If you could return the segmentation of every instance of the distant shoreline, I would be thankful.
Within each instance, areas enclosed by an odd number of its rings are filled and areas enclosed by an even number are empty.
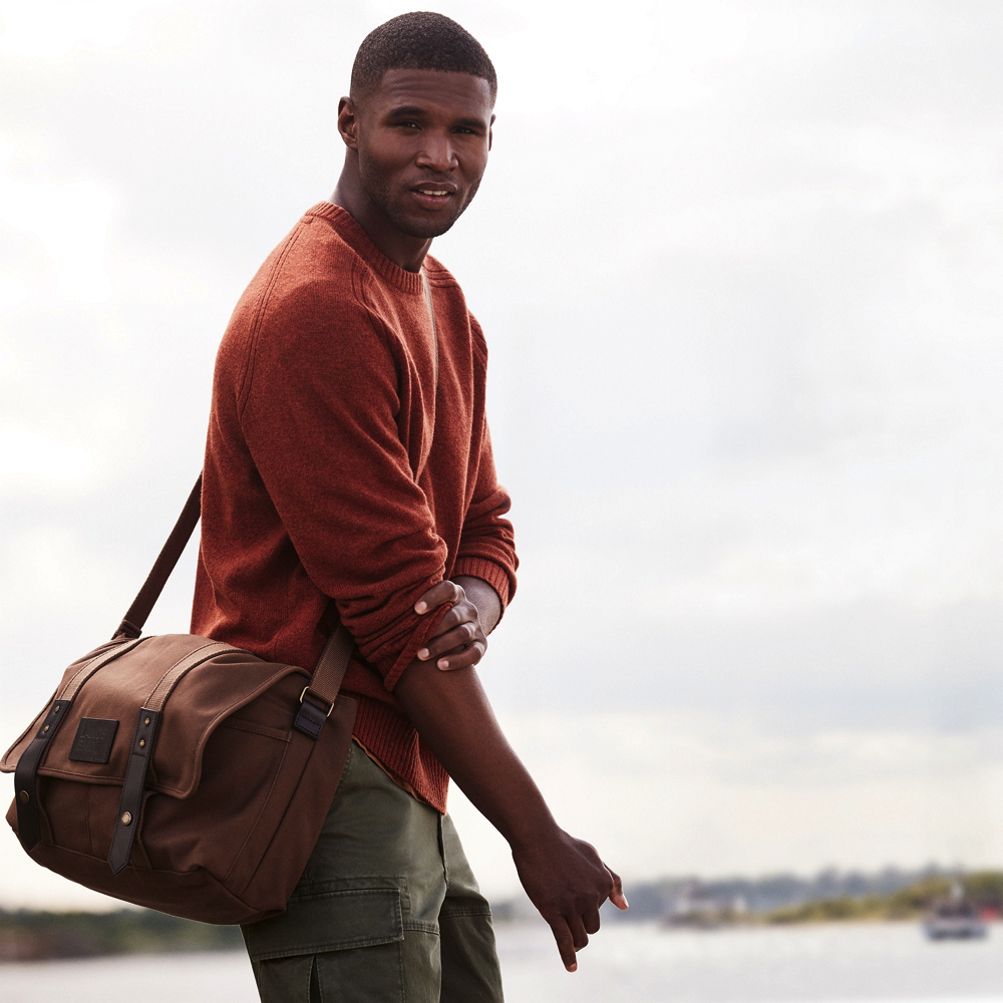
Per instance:
[[[604,910],[604,921],[619,925],[646,921],[664,926],[667,931],[784,927],[822,924],[919,923],[934,902],[945,897],[953,884],[961,884],[973,904],[992,920],[1003,916],[1003,871],[979,871],[963,876],[940,872],[901,882],[902,886],[881,892],[875,890],[879,880],[852,874],[842,883],[857,893],[821,895],[820,891],[841,886],[835,879],[802,886],[789,877],[779,876],[753,880],[734,879],[700,882],[695,879],[670,879],[633,885],[630,890],[631,910],[626,915]],[[243,945],[239,928],[190,922],[155,912],[126,907],[107,912],[24,910],[0,910],[0,963],[96,958],[118,955],[235,950]],[[516,900],[493,905],[498,923],[531,920],[535,917],[527,903]],[[761,907],[779,897],[781,885],[789,898],[783,904]]]

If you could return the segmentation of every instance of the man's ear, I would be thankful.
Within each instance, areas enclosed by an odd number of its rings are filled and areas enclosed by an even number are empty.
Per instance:
[[[341,98],[339,102],[337,124],[338,130],[346,146],[353,149],[357,148],[357,138],[358,118],[354,104],[351,98],[346,96]]]

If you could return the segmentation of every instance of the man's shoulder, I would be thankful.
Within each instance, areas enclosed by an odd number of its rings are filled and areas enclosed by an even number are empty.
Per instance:
[[[451,272],[436,258],[429,254],[424,258],[424,268],[431,286],[437,290],[441,290],[441,297],[460,310],[476,328],[476,322],[470,313],[464,292],[459,282]]]
[[[331,350],[336,343],[339,357],[382,362],[385,349],[380,325],[365,296],[366,270],[357,255],[323,219],[307,211],[267,257],[240,297],[222,337],[216,363],[217,381],[232,383],[243,402],[257,371],[335,360]]]
[[[260,329],[262,325],[315,314],[348,316],[354,314],[361,318],[365,311],[362,289],[366,281],[366,270],[356,252],[313,210],[308,210],[266,258],[241,295],[228,333],[234,334],[234,327],[249,335]]]
[[[424,268],[430,283],[436,287],[455,289],[458,295],[463,296],[462,289],[458,281],[444,264],[432,255],[428,253],[424,260]]]
[[[431,286],[442,291],[441,295],[457,311],[457,315],[461,317],[465,328],[470,331],[474,343],[479,349],[482,355],[486,355],[487,347],[483,331],[475,316],[470,310],[464,293],[458,281],[443,264],[431,255],[425,257],[425,268]]]
[[[359,256],[337,231],[312,209],[303,214],[288,236],[270,257],[272,264],[271,274],[263,276],[272,293],[268,298],[280,301],[291,294],[297,293],[329,300],[348,301],[359,298],[359,286],[365,269]]]

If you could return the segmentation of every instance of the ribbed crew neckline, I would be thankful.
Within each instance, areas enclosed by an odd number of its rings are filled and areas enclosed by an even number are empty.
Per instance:
[[[328,201],[322,201],[307,211],[305,215],[322,218],[330,222],[335,231],[382,277],[405,292],[415,294],[422,294],[424,286],[421,272],[413,272],[406,270],[390,259],[379,249],[356,219],[343,207]]]

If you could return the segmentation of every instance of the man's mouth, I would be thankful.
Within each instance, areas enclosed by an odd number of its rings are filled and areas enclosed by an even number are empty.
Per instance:
[[[428,207],[437,207],[449,201],[457,192],[456,186],[449,183],[426,183],[414,187],[411,189],[422,204]]]

